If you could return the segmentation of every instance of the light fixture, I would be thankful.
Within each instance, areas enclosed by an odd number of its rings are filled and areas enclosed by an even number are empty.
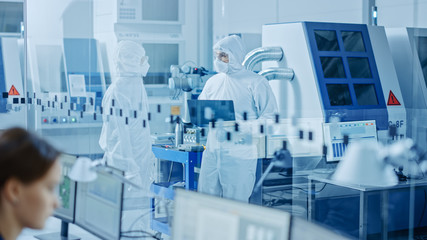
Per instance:
[[[393,167],[388,162],[384,160],[384,149],[379,143],[365,142],[351,142],[348,147],[341,162],[339,163],[335,172],[332,177],[332,179],[342,183],[367,186],[376,186],[383,187],[396,185],[398,183],[398,179]]]
[[[97,172],[104,172],[109,174],[113,176],[122,182],[134,187],[138,189],[142,189],[142,187],[136,184],[124,177],[114,172],[112,168],[106,165],[104,160],[101,159],[92,161],[90,158],[84,157],[79,157],[76,161],[71,170],[69,174],[70,179],[79,182],[89,182],[94,181],[97,177]]]

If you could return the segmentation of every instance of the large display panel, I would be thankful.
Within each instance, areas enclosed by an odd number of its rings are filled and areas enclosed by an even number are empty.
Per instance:
[[[99,172],[96,180],[89,183],[78,183],[77,187],[76,208],[75,224],[92,233],[104,239],[120,239],[121,229],[121,220],[123,201],[123,184],[119,179],[109,172]],[[123,172],[119,170],[113,169],[112,171],[116,174],[123,175]]]
[[[220,239],[229,240],[252,239],[253,236],[257,236],[257,239],[278,239],[285,240],[289,239],[289,234],[291,215],[286,212],[229,200],[184,190],[177,190],[176,194],[175,203],[174,219],[172,228],[174,240],[194,240],[199,239],[212,240]]]

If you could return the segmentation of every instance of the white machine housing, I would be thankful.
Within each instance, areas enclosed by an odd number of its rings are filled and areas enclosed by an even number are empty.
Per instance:
[[[346,119],[345,106],[335,112],[325,109],[324,99],[329,96],[323,96],[316,71],[315,59],[310,42],[310,33],[307,26],[312,25],[311,29],[326,29],[335,28],[338,33],[348,28],[354,28],[367,29],[368,36],[364,45],[370,44],[372,48],[382,92],[377,89],[377,102],[388,103],[389,91],[393,92],[400,102],[401,106],[389,106],[382,112],[389,116],[379,116],[383,119],[388,119],[388,124],[398,124],[398,135],[403,138],[406,134],[406,116],[405,107],[391,55],[383,27],[370,26],[359,24],[295,22],[292,23],[268,24],[263,26],[262,35],[262,47],[269,47],[279,46],[283,49],[284,57],[280,62],[263,62],[263,69],[271,67],[292,68],[295,74],[294,81],[285,81],[271,80],[270,84],[276,97],[281,118],[291,119],[295,127],[300,122],[310,122],[313,139],[317,147],[310,154],[315,155],[322,155],[323,135],[322,124],[331,121],[354,121],[375,120],[364,113],[356,119]],[[386,141],[388,137],[387,125],[383,124],[383,129],[377,132],[379,140]],[[362,105],[358,110],[364,111]],[[375,115],[375,109],[370,111]],[[346,67],[347,74],[349,74],[348,67]],[[340,57],[345,58],[345,53]]]
[[[27,56],[28,62],[27,86],[31,103],[28,104],[28,128],[39,133],[58,149],[68,154],[83,155],[102,154],[103,152],[98,143],[102,125],[102,118],[99,108],[95,109],[90,108],[88,98],[93,93],[87,92],[88,96],[85,103],[78,101],[77,104],[86,104],[86,111],[77,110],[76,104],[70,104],[72,95],[71,97],[69,90],[69,79],[66,60],[64,56],[64,46],[61,44],[47,43],[30,40],[27,43]]]
[[[412,139],[421,147],[425,150],[427,149],[427,82],[427,74],[423,74],[427,69],[427,63],[422,63],[420,59],[424,57],[424,61],[426,61],[427,53],[427,28],[385,28],[397,74],[405,103],[407,114],[407,136]]]
[[[18,38],[14,37],[0,37],[1,45],[0,43],[1,49],[0,49],[2,61],[0,72],[3,76],[0,76],[0,80],[4,79],[4,83],[0,82],[0,89],[4,88],[1,93],[0,98],[4,98],[3,93],[8,93],[7,97],[3,103],[4,111],[0,111],[0,115],[1,119],[0,124],[0,129],[4,129],[12,127],[26,127],[26,107],[25,109],[26,93],[24,87],[19,55]],[[9,91],[10,93],[13,85],[15,90],[13,92],[18,95],[9,95]]]

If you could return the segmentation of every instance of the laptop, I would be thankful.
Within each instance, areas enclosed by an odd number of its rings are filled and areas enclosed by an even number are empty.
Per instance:
[[[187,100],[190,116],[191,123],[200,127],[204,127],[209,125],[209,123],[212,119],[217,120],[221,119],[224,121],[234,121],[235,119],[234,105],[232,100]]]

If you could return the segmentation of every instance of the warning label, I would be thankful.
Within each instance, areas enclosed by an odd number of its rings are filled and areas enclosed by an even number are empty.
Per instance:
[[[16,88],[14,86],[13,84],[8,93],[8,95],[20,95]]]
[[[399,101],[397,99],[393,92],[390,90],[387,104],[388,106],[392,105],[396,106],[400,106],[401,105]]]

